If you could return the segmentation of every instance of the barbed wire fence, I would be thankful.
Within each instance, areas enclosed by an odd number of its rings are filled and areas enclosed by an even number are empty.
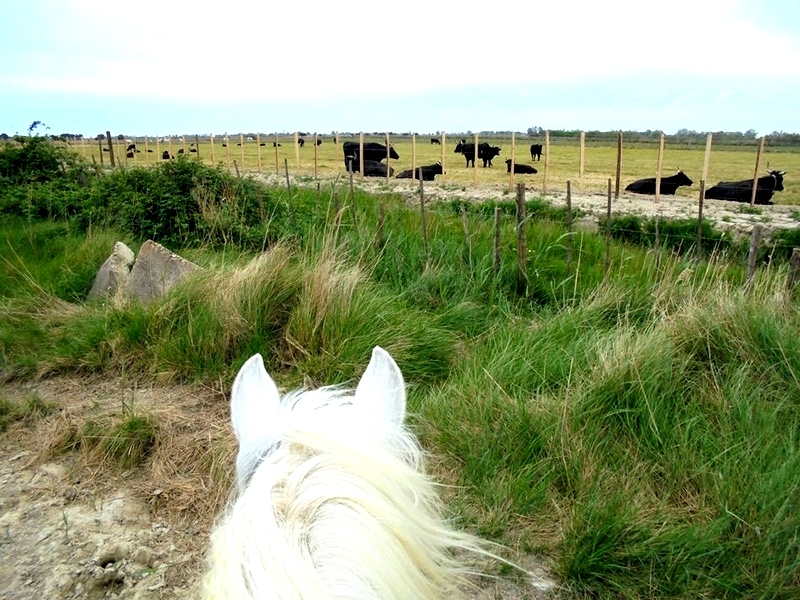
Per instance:
[[[334,157],[339,154],[345,141],[358,144],[360,161],[356,174],[348,167],[342,154],[336,178],[340,177],[342,169],[349,175],[351,197],[353,192],[353,177],[364,179],[364,146],[371,143],[383,144],[388,152],[393,140],[411,141],[411,186],[419,186],[420,204],[424,223],[425,198],[423,181],[417,181],[418,149],[425,139],[439,147],[438,159],[442,166],[441,181],[448,182],[446,164],[457,159],[448,151],[446,131],[439,131],[434,135],[379,133],[333,133],[327,137],[316,133],[295,132],[291,134],[245,135],[241,133],[234,137],[238,156],[233,159],[231,135],[194,135],[188,147],[185,136],[112,137],[111,132],[106,130],[105,139],[98,139],[97,151],[100,164],[104,164],[104,153],[108,154],[111,167],[153,165],[176,156],[174,145],[179,147],[177,154],[191,154],[200,161],[224,165],[229,172],[233,168],[239,177],[250,171],[262,173],[269,169],[266,158],[271,152],[269,163],[278,175],[282,168],[291,194],[289,158],[284,150],[284,161],[279,160],[284,143],[293,146],[295,176],[311,173],[319,196],[321,169],[318,147],[324,142],[334,144]],[[606,217],[599,225],[604,226],[607,245],[614,239],[651,240],[652,247],[660,252],[664,248],[692,250],[700,258],[707,248],[716,249],[731,245],[731,240],[705,236],[703,213],[705,192],[711,154],[713,134],[707,133],[697,207],[697,229],[694,235],[663,230],[659,208],[665,141],[669,137],[677,144],[699,146],[697,136],[668,136],[661,133],[629,134],[633,139],[627,141],[621,131],[612,138],[608,132],[579,132],[558,135],[559,142],[567,141],[579,147],[577,181],[579,190],[586,190],[587,150],[595,150],[598,144],[606,149],[612,141],[616,149],[613,178],[607,180],[608,207]],[[523,145],[519,144],[515,131],[506,136],[496,134],[453,134],[462,143],[473,144],[474,160],[469,168],[473,187],[483,182],[479,174],[480,145],[503,139],[511,141],[507,189],[524,197],[526,191],[537,191],[545,199],[554,191],[551,175],[551,137],[549,131],[544,130],[533,136],[526,135]],[[626,143],[630,147],[658,147],[654,201],[656,207],[653,231],[625,226],[625,216],[614,215],[612,201],[619,200]],[[747,265],[747,279],[751,280],[759,262],[770,264],[777,255],[795,261],[796,250],[793,242],[780,239],[764,240],[762,225],[755,224],[752,229]],[[540,190],[516,182],[517,149],[527,149],[530,141],[541,142],[541,177]],[[756,140],[741,140],[739,144],[746,148],[757,147],[750,207],[755,205],[757,183],[767,136],[762,136]],[[568,240],[571,244],[573,216],[571,207],[572,179],[566,179]],[[84,138],[76,142],[84,158],[89,154],[95,160],[95,153]],[[307,143],[313,147],[313,159],[301,158],[301,150]],[[469,231],[469,220],[465,211],[462,216],[465,232]],[[790,266],[792,286],[797,279],[794,266]],[[385,176],[387,183],[393,174],[387,167]],[[572,246],[568,250],[568,263],[572,262]],[[244,152],[248,146],[256,148],[254,152]],[[426,254],[429,234],[425,230]],[[606,271],[610,268],[607,250]],[[516,227],[523,229],[524,218]],[[764,256],[764,245],[769,249]]]

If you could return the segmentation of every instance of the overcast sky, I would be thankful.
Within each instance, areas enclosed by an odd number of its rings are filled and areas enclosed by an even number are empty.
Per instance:
[[[35,119],[48,124],[50,133],[153,135],[255,132],[410,131],[419,132],[547,129],[701,131],[800,132],[800,0],[561,0],[554,2],[515,0],[480,2],[441,0],[366,1],[268,0],[206,3],[195,0],[56,0],[0,0],[0,133],[24,133]]]

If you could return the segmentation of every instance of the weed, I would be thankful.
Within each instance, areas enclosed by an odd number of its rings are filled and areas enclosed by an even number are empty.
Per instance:
[[[34,392],[26,396],[22,402],[13,402],[5,398],[0,398],[0,432],[6,431],[11,423],[18,422],[22,422],[24,425],[29,426],[38,420],[55,412],[58,410],[56,406],[44,402],[38,394]]]

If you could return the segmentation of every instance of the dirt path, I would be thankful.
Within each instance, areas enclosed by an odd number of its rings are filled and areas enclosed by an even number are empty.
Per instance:
[[[134,385],[116,378],[88,379],[71,376],[29,383],[0,384],[0,397],[17,403],[35,393],[44,402],[59,407],[59,411],[32,424],[14,423],[0,438],[0,600],[59,599],[118,599],[122,600],[198,598],[205,551],[212,522],[224,499],[210,497],[208,478],[199,467],[214,447],[230,450],[234,446],[227,419],[227,401],[220,390],[193,386],[164,386]],[[146,466],[123,472],[79,451],[53,452],[53,448],[69,427],[94,419],[114,418],[126,402],[136,410],[156,415],[159,425],[159,440]],[[555,583],[541,562],[530,556],[521,563],[534,574],[528,581],[480,579],[472,600],[508,599],[512,600],[553,598]],[[221,462],[232,465],[232,453],[219,452]]]

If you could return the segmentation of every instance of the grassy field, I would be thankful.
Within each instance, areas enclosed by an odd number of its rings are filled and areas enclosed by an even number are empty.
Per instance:
[[[139,380],[200,383],[228,390],[236,370],[253,352],[260,352],[280,387],[354,382],[374,345],[384,346],[396,358],[408,382],[411,424],[431,456],[433,474],[445,484],[450,515],[466,527],[510,547],[512,556],[534,555],[543,559],[562,585],[561,598],[660,598],[791,599],[800,592],[800,315],[797,298],[786,290],[787,265],[773,260],[746,285],[741,259],[730,263],[722,252],[707,260],[615,242],[609,248],[613,268],[605,274],[605,237],[589,233],[576,236],[574,264],[566,266],[564,222],[531,220],[527,232],[527,289],[518,292],[515,225],[511,217],[502,221],[500,270],[492,262],[492,213],[470,207],[470,243],[466,243],[461,215],[445,203],[426,212],[432,250],[425,256],[420,214],[397,197],[356,193],[345,212],[323,211],[313,190],[301,189],[272,189],[176,159],[165,168],[103,174],[87,179],[94,187],[64,188],[73,219],[53,221],[27,209],[0,224],[0,321],[0,377],[23,380],[82,373]],[[202,233],[176,250],[205,269],[154,303],[85,301],[96,271],[119,238],[136,251],[150,229],[114,230],[159,217],[173,230],[179,219]],[[151,414],[133,415],[118,426],[92,424],[87,435],[105,449],[85,468],[93,473],[130,468],[134,458],[141,477],[162,469],[153,448],[171,444],[172,433]],[[216,465],[215,451],[230,457],[234,441],[216,429],[191,447],[170,448],[184,480],[164,484],[164,498],[172,498],[180,484],[198,495],[181,504],[185,518],[210,524],[213,516],[191,512],[225,496],[231,479],[224,469],[183,473],[187,460]],[[33,401],[28,407],[0,405],[8,429],[55,418]],[[32,185],[6,186],[3,201],[30,204]],[[51,440],[42,440],[42,460],[54,460]],[[381,236],[377,235],[381,203],[388,205]],[[200,196],[220,211],[199,212]],[[127,222],[104,211],[129,210]],[[227,220],[219,218],[223,209],[237,213]],[[59,452],[73,452],[81,438]],[[64,176],[56,163],[52,177]]]
[[[358,137],[341,137],[337,146],[332,136],[321,136],[322,143],[315,150],[310,135],[304,148],[295,147],[294,137],[279,138],[280,147],[272,147],[274,138],[262,138],[263,147],[255,140],[244,140],[241,147],[238,136],[228,139],[228,147],[223,147],[224,138],[215,137],[212,157],[211,142],[201,141],[198,145],[200,159],[207,164],[222,163],[233,172],[235,160],[241,171],[284,172],[285,161],[291,173],[314,174],[321,178],[346,176],[341,145],[345,141],[358,141]],[[504,161],[511,156],[511,138],[479,137],[479,141],[502,147],[501,155],[494,159],[492,169],[466,168],[463,157],[453,152],[460,135],[447,136],[445,146],[430,145],[430,136],[418,138],[414,144],[409,135],[390,140],[401,159],[390,161],[396,173],[411,168],[413,155],[417,166],[442,161],[447,172],[436,181],[462,185],[479,184],[509,185],[509,179]],[[709,164],[708,186],[723,181],[748,179],[753,176],[756,159],[756,148],[737,146],[712,146]],[[579,142],[569,139],[551,140],[547,179],[548,190],[566,190],[566,181],[570,180],[575,191],[581,190]],[[787,171],[784,193],[775,194],[774,201],[781,204],[800,204],[800,149],[766,145],[760,175],[766,174],[768,168]],[[663,175],[672,175],[680,168],[695,182],[691,188],[680,188],[678,195],[697,198],[705,154],[705,145],[672,145],[666,144],[663,161]],[[614,182],[616,167],[616,146],[593,143],[585,145],[583,192],[606,192],[609,177]],[[636,179],[655,176],[659,145],[639,143],[623,144],[621,188]],[[189,153],[193,139],[172,138],[171,143],[157,143],[149,137],[146,149],[144,138],[137,138],[139,153],[132,159],[125,158],[125,143],[115,141],[116,152],[127,165],[157,164],[164,149],[175,155],[183,146]],[[541,190],[546,160],[541,160],[533,163],[540,172],[533,176],[516,176],[516,181],[527,181],[532,190]],[[516,145],[515,160],[522,164],[531,164],[529,149],[531,143],[543,140],[521,139]],[[108,161],[108,152],[101,152],[96,141],[77,149],[89,159]],[[385,142],[384,136],[365,135],[365,141]]]

